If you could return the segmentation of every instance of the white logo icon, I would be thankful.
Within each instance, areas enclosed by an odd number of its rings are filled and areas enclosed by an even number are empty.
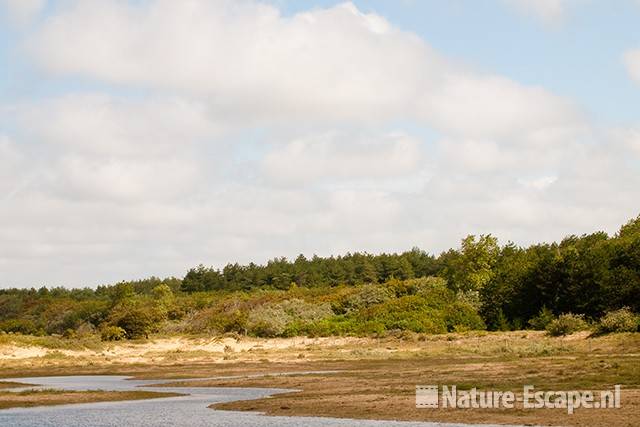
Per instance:
[[[416,386],[416,408],[438,408],[438,385],[428,385],[426,386]]]

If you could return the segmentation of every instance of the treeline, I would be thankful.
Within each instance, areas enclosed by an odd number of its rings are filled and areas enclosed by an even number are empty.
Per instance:
[[[544,327],[559,316],[562,322],[581,324],[596,321],[609,313],[619,313],[606,318],[609,323],[623,318],[626,330],[634,330],[635,313],[640,312],[640,221],[640,216],[624,225],[613,237],[601,232],[580,236],[569,236],[558,243],[533,245],[525,248],[510,244],[500,246],[492,235],[467,236],[459,247],[435,256],[417,249],[399,254],[370,254],[356,253],[338,257],[297,257],[293,262],[281,257],[262,265],[230,264],[221,269],[199,266],[188,271],[184,278],[151,279],[83,289],[52,288],[0,290],[0,332],[29,334],[99,335],[104,339],[138,338],[155,332],[174,333],[232,333],[270,336],[352,334],[360,335],[407,331],[430,333],[476,329],[501,330]]]
[[[544,307],[555,313],[574,312],[597,318],[607,311],[625,306],[640,312],[640,217],[625,224],[613,238],[602,232],[579,236],[569,236],[559,243],[538,244],[523,248],[510,243],[501,247],[492,235],[469,236],[463,240],[460,248],[447,251],[436,257],[416,248],[404,253],[375,255],[355,253],[340,257],[315,257],[308,259],[301,255],[293,262],[281,257],[262,265],[251,264],[245,265],[229,264],[221,270],[199,266],[188,271],[181,284],[181,291],[186,292],[225,290],[251,290],[257,288],[287,289],[293,284],[304,287],[319,287],[376,283],[384,283],[393,278],[401,280],[432,276],[445,278],[451,290],[479,300],[483,317],[490,328],[497,328],[506,321],[515,328],[523,326]]]
[[[292,262],[283,257],[271,260],[265,265],[258,265],[251,263],[247,265],[229,264],[220,270],[201,265],[188,271],[182,282],[181,291],[188,292],[224,290],[248,290],[259,288],[288,289],[292,283],[304,287],[315,287],[362,284],[367,283],[382,283],[392,278],[403,280],[435,275],[442,269],[437,258],[415,247],[410,251],[399,254],[387,254],[373,255],[365,253],[356,253],[343,256],[325,258],[317,256],[307,259],[304,255],[300,255]]]

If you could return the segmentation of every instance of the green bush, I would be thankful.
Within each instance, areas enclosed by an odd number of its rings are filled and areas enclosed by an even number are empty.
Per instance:
[[[583,315],[577,315],[570,313],[562,314],[560,316],[549,323],[546,328],[548,334],[552,336],[562,336],[571,334],[579,331],[588,329],[588,325]]]
[[[487,327],[475,308],[466,302],[458,301],[448,306],[445,310],[445,320],[448,332],[462,332],[472,330],[485,330]]]
[[[407,330],[419,333],[446,333],[447,329],[442,310],[429,299],[416,295],[407,295],[402,297],[393,299],[381,304],[362,310],[353,316],[360,322],[374,322],[384,326],[384,330],[394,330],[396,329]]]
[[[125,339],[127,335],[125,330],[118,326],[106,326],[101,329],[101,341],[119,341]]]
[[[265,305],[255,309],[248,315],[248,329],[251,334],[262,337],[273,337],[282,335],[285,331],[287,326],[293,319],[282,307],[277,306]]]
[[[305,327],[304,333],[310,337],[319,337],[335,335],[342,335],[337,333],[336,334],[337,329],[336,324],[332,321],[327,319],[318,322],[314,322],[309,324]]]
[[[381,322],[377,321],[367,321],[363,322],[352,323],[351,330],[355,333],[360,336],[376,336],[383,335],[387,329],[385,324]]]
[[[259,306],[252,310],[248,317],[247,326],[250,333],[257,336],[271,337],[278,336],[294,336],[303,334],[308,330],[308,325],[328,318],[334,315],[330,303],[319,303],[313,304],[297,298],[293,298],[274,304],[267,304]]]
[[[255,309],[255,304],[248,300],[244,293],[236,293],[231,295],[226,296],[211,307],[200,309],[194,307],[192,310],[197,310],[187,317],[187,328],[190,332],[199,333],[203,332],[221,334],[222,333],[230,333],[247,334],[247,323],[249,314]]]
[[[121,327],[126,333],[126,337],[130,339],[147,338],[149,334],[157,330],[159,323],[165,320],[162,313],[155,308],[144,301],[137,301],[132,301],[121,303],[113,309],[107,325]]]
[[[209,326],[213,326],[215,331],[219,333],[235,333],[246,334],[247,330],[247,322],[248,314],[244,311],[237,310],[229,312],[222,313],[214,318],[210,319]]]
[[[33,321],[29,320],[17,319],[11,319],[0,322],[0,331],[24,334],[34,334],[34,335],[38,332],[38,328],[36,326]]]
[[[546,307],[543,307],[537,315],[529,320],[529,326],[535,330],[545,330],[547,326],[555,319],[555,317],[552,311]]]
[[[333,315],[333,312],[329,303],[309,303],[300,299],[294,298],[292,299],[283,301],[277,305],[284,310],[284,311],[297,321],[306,322],[311,322],[321,320],[329,317]]]
[[[371,284],[360,286],[358,291],[348,297],[344,304],[345,311],[350,312],[355,311],[385,302],[392,298],[393,294],[392,290],[383,285]]]
[[[638,330],[640,317],[632,312],[629,308],[625,307],[624,308],[606,313],[600,320],[597,327],[597,331],[601,333],[634,332]]]
[[[454,296],[450,289],[447,286],[446,280],[442,278],[430,276],[411,280],[409,281],[413,286],[415,294],[426,298],[436,304],[444,305],[453,300]]]

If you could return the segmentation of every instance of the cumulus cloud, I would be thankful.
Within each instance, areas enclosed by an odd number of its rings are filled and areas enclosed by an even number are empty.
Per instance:
[[[224,128],[209,116],[206,110],[200,103],[176,98],[148,99],[140,100],[117,97],[102,93],[78,93],[42,100],[37,103],[22,102],[14,107],[15,121],[24,131],[24,136],[34,140],[40,139],[59,148],[74,152],[108,156],[136,156],[141,157],[166,156],[174,152],[178,145],[184,151],[190,151],[195,141],[210,139],[221,134]]]
[[[220,134],[220,127],[210,120],[197,104],[172,100],[128,100],[104,95],[84,94],[67,96],[42,101],[36,104],[24,103],[15,106],[12,113],[13,121],[18,127],[18,136],[24,143],[31,142],[31,156],[35,163],[32,167],[38,171],[40,186],[63,197],[85,199],[145,200],[170,199],[198,189],[204,179],[214,179],[215,172],[203,173],[200,148],[202,144],[224,151],[224,147],[214,144]]]
[[[140,276],[140,268],[160,274],[173,274],[183,269],[190,252],[182,249],[184,230],[196,219],[201,219],[201,208],[192,208],[192,200],[208,193],[208,187],[219,181],[217,161],[203,162],[209,148],[223,154],[225,149],[215,143],[219,135],[219,127],[205,117],[197,105],[171,99],[134,100],[103,95],[85,94],[64,96],[34,103],[24,101],[4,110],[3,120],[12,123],[13,136],[0,136],[0,242],[0,263],[8,274],[2,285],[40,285],[45,278],[48,284],[89,285]],[[25,268],[36,262],[39,268]]]
[[[524,86],[503,77],[450,73],[445,78],[439,89],[425,97],[421,111],[427,121],[449,134],[478,138],[509,138],[523,142],[550,144],[556,143],[584,126],[579,110],[567,100],[553,94],[539,87]]]
[[[558,238],[569,232],[587,232],[602,224],[610,229],[635,214],[639,176],[629,160],[637,156],[637,131],[600,132],[571,101],[541,87],[525,85],[499,75],[476,72],[446,58],[414,34],[400,30],[375,13],[363,13],[351,3],[284,16],[276,7],[250,1],[158,0],[134,2],[88,1],[56,2],[51,14],[36,23],[24,42],[29,56],[50,79],[81,80],[94,91],[60,89],[48,98],[25,99],[0,109],[0,117],[7,126],[0,140],[0,265],[11,280],[0,285],[36,285],[45,277],[52,284],[93,284],[149,275],[180,274],[199,262],[218,265],[231,261],[263,261],[274,256],[318,253],[324,255],[356,250],[391,251],[420,246],[433,252],[453,246],[466,233],[490,232],[519,243]]]
[[[193,1],[186,3],[159,0],[135,5],[118,2],[76,2],[49,19],[30,40],[34,57],[49,71],[118,83],[181,91],[207,99],[223,114],[241,114],[244,120],[252,115],[290,119],[298,114],[306,118],[374,119],[407,112],[407,104],[423,81],[429,82],[440,61],[421,39],[392,27],[382,18],[373,14],[362,14],[350,3],[284,18],[275,7],[251,2],[221,2]]]
[[[355,181],[364,180],[373,185],[380,185],[379,180],[395,179],[410,176],[425,166],[421,141],[403,133],[394,133],[370,136],[336,132],[324,133],[294,140],[269,152],[265,157],[263,164],[266,175],[278,182],[296,185],[303,185],[319,181],[335,182],[337,180]]]
[[[12,24],[21,27],[30,23],[42,10],[46,4],[46,0],[2,0],[0,3],[0,7],[4,7]]]
[[[614,143],[618,150],[626,154],[630,154],[628,152],[634,153],[640,158],[640,126],[635,127],[619,128],[611,130],[608,136],[610,140]]]
[[[27,184],[27,177],[21,175],[22,165],[25,160],[24,156],[13,141],[8,136],[0,134],[0,200],[7,200],[11,198]]]
[[[536,132],[574,125],[576,113],[573,105],[541,88],[523,86],[500,76],[473,74],[450,63],[413,34],[400,31],[379,15],[362,13],[351,3],[283,17],[275,7],[249,2],[218,2],[194,1],[184,4],[163,0],[133,5],[120,2],[76,2],[48,20],[30,40],[32,54],[48,71],[127,85],[135,85],[182,92],[205,100],[215,112],[229,120],[270,120],[314,122],[325,120],[374,122],[380,120],[415,118],[444,131],[462,132],[473,137],[500,137],[506,134]]]
[[[640,49],[626,51],[624,55],[623,60],[629,75],[636,83],[640,84]]]

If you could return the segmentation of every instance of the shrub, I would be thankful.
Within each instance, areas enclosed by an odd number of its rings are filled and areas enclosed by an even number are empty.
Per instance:
[[[357,313],[354,317],[359,322],[373,321],[378,325],[383,325],[385,330],[392,330],[396,329],[407,330],[419,333],[446,333],[447,329],[442,310],[433,306],[433,302],[423,297],[416,295],[408,295],[398,298],[392,299],[388,301]]]
[[[510,325],[508,320],[503,311],[500,307],[497,311],[497,315],[495,321],[495,329],[493,330],[503,331],[507,331],[512,330],[511,325]]]
[[[363,326],[363,324],[355,319],[344,317],[346,316],[332,316],[332,317],[319,321],[307,324],[304,331],[309,337],[324,336],[330,336],[354,334],[359,327]]]
[[[0,330],[9,333],[31,334],[35,334],[39,330],[36,326],[33,321],[26,319],[27,320],[19,319],[11,319],[0,322]]]
[[[624,307],[624,308],[606,313],[600,320],[598,324],[597,331],[601,333],[634,332],[638,330],[639,321],[639,317],[631,311],[628,307]]]
[[[286,300],[278,304],[284,311],[298,321],[307,322],[318,321],[329,317],[333,315],[333,312],[329,303],[309,303],[301,299],[293,298],[295,299]]]
[[[361,287],[358,291],[347,298],[345,305],[346,312],[356,311],[368,307],[388,301],[393,295],[390,289],[381,285],[369,284]]]
[[[417,279],[413,279],[411,282],[413,283],[415,294],[426,298],[435,303],[444,305],[445,304],[453,299],[453,294],[447,286],[447,283],[445,279],[438,277],[430,276]]]
[[[179,310],[175,310],[175,297],[172,291],[168,285],[162,283],[152,289],[151,293],[154,301],[156,310],[160,317],[176,319],[180,317]]]
[[[88,337],[93,336],[95,332],[95,327],[90,323],[87,322],[80,324],[74,331],[77,337],[81,338],[84,337]]]
[[[236,310],[235,311],[219,313],[211,318],[209,320],[208,324],[209,328],[219,333],[230,333],[247,334],[247,320],[248,316],[246,311]]]
[[[562,336],[571,334],[588,328],[588,324],[584,319],[584,315],[577,315],[570,313],[562,314],[560,316],[549,323],[546,328],[548,334],[552,336]]]
[[[122,303],[115,307],[112,311],[109,321],[111,325],[121,327],[126,333],[126,337],[130,339],[145,338],[158,327],[159,323],[163,320],[160,314],[152,307],[145,306],[140,302],[131,302],[127,303]]]
[[[254,308],[253,304],[248,300],[244,294],[238,293],[227,297],[219,301],[214,305],[191,314],[187,319],[187,328],[190,332],[199,333],[205,332],[222,334],[231,332],[241,334],[247,334],[247,321],[249,314],[253,312]]]
[[[276,304],[271,304],[259,306],[250,313],[248,319],[248,327],[250,332],[255,335],[271,337],[276,336],[291,336],[300,335],[308,330],[309,325],[329,318],[334,315],[329,303],[321,303],[313,304],[297,298],[293,298]]]
[[[249,332],[257,336],[268,337],[275,337],[283,334],[289,322],[291,322],[292,318],[282,307],[265,305],[257,308],[250,313],[248,317],[248,324]]]
[[[118,326],[105,326],[101,331],[101,337],[102,341],[117,341],[122,340],[126,338],[126,331],[122,328]]]
[[[400,280],[396,278],[392,277],[385,282],[382,286],[390,292],[394,296],[398,297],[406,295],[411,295],[415,293],[415,284],[410,280]]]
[[[462,332],[470,330],[482,330],[486,329],[486,325],[474,307],[467,303],[458,301],[449,306],[445,310],[445,320],[448,332]]]
[[[335,327],[334,323],[328,320],[323,320],[323,321],[311,323],[306,328],[306,334],[310,337],[326,336],[335,335],[340,335],[336,331],[337,328]]]
[[[529,320],[529,326],[535,330],[545,330],[547,326],[555,319],[553,312],[545,306],[540,311],[537,315]]]
[[[367,321],[361,323],[359,322],[353,325],[354,332],[361,336],[378,336],[383,335],[386,329],[385,325],[383,323],[376,321]]]

